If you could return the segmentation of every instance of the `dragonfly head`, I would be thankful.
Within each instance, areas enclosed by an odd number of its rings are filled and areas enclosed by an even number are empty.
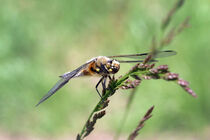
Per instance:
[[[114,74],[118,72],[120,68],[120,63],[119,62],[115,60],[113,60],[109,61],[106,65],[106,68],[110,74]]]

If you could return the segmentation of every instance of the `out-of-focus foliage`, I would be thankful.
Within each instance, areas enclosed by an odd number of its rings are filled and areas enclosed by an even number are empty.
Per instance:
[[[82,1],[78,0],[22,0],[18,1],[10,0],[2,0],[0,6],[0,129],[10,133],[49,135],[61,135],[64,133],[74,133],[79,131],[87,118],[88,114],[97,102],[99,98],[94,88],[98,78],[80,78],[71,80],[68,85],[63,88],[55,95],[37,108],[34,106],[39,100],[53,85],[58,80],[58,76],[65,72],[76,68],[92,57],[100,55],[111,55],[137,53],[149,51],[150,42],[154,35],[162,36],[160,28],[161,21],[175,1],[161,0],[156,0],[150,1],[144,0],[125,0],[119,1],[107,0],[103,1],[95,0]],[[177,50],[178,55],[160,60],[159,64],[169,64],[173,71],[178,73],[185,79],[191,82],[191,86],[197,94],[199,98],[195,99],[188,95],[177,85],[164,82],[151,81],[147,81],[139,87],[128,118],[124,132],[130,132],[137,124],[140,116],[142,116],[147,108],[154,104],[156,108],[154,115],[144,130],[148,132],[172,130],[200,131],[209,126],[210,109],[210,96],[209,87],[210,75],[208,74],[210,66],[209,60],[210,44],[209,36],[210,10],[209,0],[203,0],[201,1],[193,0],[191,1],[186,1],[185,5],[176,13],[170,27],[178,25],[185,17],[190,16],[191,18],[190,22],[191,26],[179,35],[167,49]],[[129,92],[122,91],[116,94],[113,98],[105,118],[97,124],[100,129],[108,131],[115,131],[119,125],[124,108]],[[122,74],[128,70],[132,65],[128,64],[123,64],[118,75]]]

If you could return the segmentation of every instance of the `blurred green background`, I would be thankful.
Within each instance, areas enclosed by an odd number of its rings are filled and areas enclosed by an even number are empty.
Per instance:
[[[76,68],[91,58],[96,56],[103,55],[107,56],[111,55],[124,54],[141,53],[149,51],[151,40],[154,35],[160,35],[160,29],[161,21],[175,2],[166,0],[106,0],[102,1],[96,0],[21,0],[17,1],[11,0],[1,0],[0,11],[0,135],[15,136],[10,139],[16,139],[16,136],[24,136],[47,138],[58,138],[64,135],[75,136],[82,128],[89,114],[99,99],[95,89],[98,78],[92,77],[73,79],[63,88],[56,94],[37,108],[34,106],[39,100],[55,83],[58,79],[59,75]],[[159,64],[168,64],[172,71],[180,74],[183,79],[190,81],[190,85],[197,94],[198,98],[193,98],[177,85],[169,82],[152,80],[144,81],[138,89],[122,134],[126,136],[135,128],[139,120],[150,106],[155,105],[154,115],[152,119],[148,121],[146,127],[142,130],[141,134],[152,136],[164,134],[168,132],[172,135],[187,135],[195,137],[198,139],[205,139],[205,135],[210,131],[210,97],[209,86],[210,76],[209,71],[210,65],[209,61],[210,43],[210,0],[193,0],[185,2],[184,6],[176,13],[169,27],[175,26],[184,20],[187,16],[191,17],[190,23],[190,27],[185,30],[173,40],[172,44],[164,49],[171,49],[179,52],[176,56],[160,59]],[[114,134],[121,122],[125,107],[130,91],[118,90],[117,94],[110,98],[111,102],[107,110],[107,115],[96,124],[96,132]],[[116,76],[120,76],[130,69],[131,64],[123,64],[120,71]]]

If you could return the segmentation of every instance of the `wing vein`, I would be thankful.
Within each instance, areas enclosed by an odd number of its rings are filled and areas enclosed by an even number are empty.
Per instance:
[[[61,78],[48,92],[45,96],[43,96],[36,106],[37,106],[46,100],[50,97],[55,93],[67,83],[68,83],[68,81],[72,78],[79,72],[89,64],[94,61],[94,59],[84,64],[78,68],[70,72],[65,73],[62,75],[58,77],[62,77]]]

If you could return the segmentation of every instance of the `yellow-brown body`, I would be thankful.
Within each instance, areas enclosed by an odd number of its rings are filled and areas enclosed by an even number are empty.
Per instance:
[[[95,58],[94,58],[89,61],[91,61],[82,71],[78,73],[75,77],[84,76],[106,76],[112,74],[114,74],[118,72],[120,68],[120,63],[115,60],[109,58],[104,56],[100,56]],[[92,61],[93,60],[95,61]]]

